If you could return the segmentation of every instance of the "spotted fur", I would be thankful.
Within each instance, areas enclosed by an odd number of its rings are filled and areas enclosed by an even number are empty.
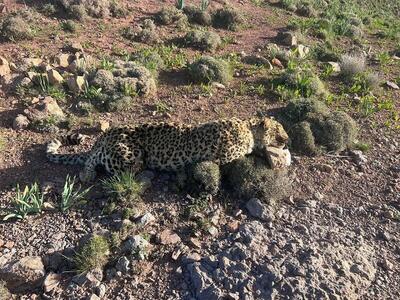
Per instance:
[[[266,153],[266,147],[273,147],[284,148],[288,140],[288,136],[282,126],[274,120],[269,118],[254,118],[247,120],[242,120],[234,118],[205,123],[195,126],[172,123],[164,123],[144,124],[111,128],[98,138],[92,149],[88,153],[72,154],[59,154],[58,150],[62,143],[57,140],[51,141],[47,147],[47,155],[50,161],[57,163],[70,164],[83,164],[84,168],[80,175],[81,180],[85,182],[92,181],[96,175],[95,167],[99,165],[103,166],[109,173],[114,174],[124,170],[136,173],[145,168],[174,171],[179,169],[188,164],[204,161],[212,161],[222,165],[256,151]]]

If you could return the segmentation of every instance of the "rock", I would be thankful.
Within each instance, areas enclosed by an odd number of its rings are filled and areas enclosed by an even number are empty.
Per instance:
[[[85,276],[80,276],[84,278],[83,283],[90,283],[88,284],[92,287],[98,287],[103,279],[103,272],[101,268],[96,268],[87,272]]]
[[[273,147],[267,147],[266,151],[267,157],[269,164],[272,169],[279,169],[287,167],[291,165],[291,155],[288,149],[284,149]]]
[[[20,293],[40,287],[42,284],[45,273],[44,266],[41,257],[37,256],[28,256],[19,260],[6,263],[4,266],[0,267],[0,280],[6,281],[9,289],[12,293]]]
[[[291,47],[297,45],[297,37],[291,32],[279,32],[277,36],[277,40],[279,40],[281,44],[287,46]]]
[[[106,286],[103,284],[101,284],[97,287],[96,287],[95,291],[97,295],[101,298],[103,298],[105,296],[106,292]]]
[[[84,51],[83,50],[83,49],[82,45],[78,42],[72,42],[68,47],[73,53],[80,52]]]
[[[60,274],[56,274],[56,273],[51,272],[49,273],[48,273],[44,280],[43,285],[44,291],[47,293],[51,291],[57,287],[60,284],[61,276]]]
[[[210,226],[207,228],[207,232],[212,236],[214,236],[218,235],[218,228],[214,226]]]
[[[64,80],[60,73],[57,70],[53,69],[49,69],[47,73],[49,81],[50,84],[58,86],[62,84]]]
[[[0,56],[0,77],[2,77],[10,74],[11,72],[11,70],[8,62],[4,57]]]
[[[232,221],[227,223],[226,226],[229,232],[233,233],[238,231],[239,225],[240,224],[239,221],[235,220]]]
[[[142,226],[144,227],[145,226],[155,221],[155,219],[154,215],[153,215],[149,212],[147,212],[147,213],[143,215],[140,219],[138,223]]]
[[[226,88],[227,87],[223,84],[218,82],[212,82],[212,86],[218,89],[221,89],[222,90]]]
[[[39,68],[43,61],[41,58],[24,58],[21,62],[20,71],[25,71],[29,69],[30,68],[34,67]]]
[[[57,55],[54,60],[57,65],[63,68],[67,68],[73,60],[73,56],[69,54],[62,53],[62,54]]]
[[[89,300],[100,300],[99,296],[98,296],[95,294],[91,294],[90,297],[86,298]]]
[[[141,236],[139,235],[134,235],[136,236],[131,236],[125,241],[123,243],[121,247],[121,252],[123,253],[130,254],[134,254],[138,252],[145,251],[148,246],[149,246],[149,242]]]
[[[350,151],[349,152],[350,156],[352,157],[354,162],[358,165],[362,165],[366,163],[367,161],[367,159],[361,150],[352,150]]]
[[[398,85],[395,83],[390,81],[386,81],[386,85],[391,88],[397,90],[399,90],[400,89]]]
[[[341,70],[340,64],[336,62],[327,62],[327,65],[332,67],[333,72],[335,73],[339,73]]]
[[[298,56],[300,59],[304,58],[309,54],[310,50],[310,48],[301,44],[299,44],[296,49]]]
[[[85,90],[85,85],[86,81],[84,77],[85,76],[72,76],[74,77],[70,77],[67,81],[68,88],[75,94],[78,94]]]
[[[45,97],[45,98],[41,100],[34,106],[24,110],[25,115],[27,116],[30,121],[37,121],[45,119],[47,119],[50,117],[54,117],[58,119],[64,119],[65,116],[62,110],[57,103],[52,97]]]
[[[18,114],[16,118],[14,119],[13,124],[13,129],[16,130],[25,129],[29,126],[30,122],[28,118],[25,116],[21,114]]]
[[[201,265],[198,261],[194,263],[190,264],[187,265],[187,269],[189,273],[189,278],[193,285],[197,294],[198,294],[203,290],[205,290],[208,286],[212,284],[212,279],[208,276],[206,271]]]
[[[99,123],[99,129],[103,132],[104,132],[110,127],[110,123],[107,121],[100,120]]]
[[[130,263],[127,257],[125,256],[123,256],[119,258],[115,267],[116,269],[124,274],[128,273],[129,271],[129,263]]]
[[[201,248],[201,241],[199,239],[192,237],[190,238],[190,242],[194,247],[198,248]]]
[[[200,261],[202,257],[201,257],[199,253],[195,252],[190,252],[192,253],[187,254],[182,257],[182,263],[184,264],[188,264]]]
[[[166,245],[171,245],[179,243],[181,240],[181,239],[177,234],[172,231],[168,229],[164,229],[159,235],[159,240],[161,244]]]
[[[272,65],[276,66],[280,68],[284,68],[284,67],[280,60],[276,58],[273,58],[271,62],[272,64]]]
[[[264,204],[258,199],[256,198],[251,198],[246,204],[246,208],[250,214],[252,216],[268,222],[272,221],[274,218],[273,212]]]

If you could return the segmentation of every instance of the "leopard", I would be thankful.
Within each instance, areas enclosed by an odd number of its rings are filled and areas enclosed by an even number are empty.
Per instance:
[[[177,171],[189,165],[206,161],[211,161],[219,165],[224,165],[252,153],[257,153],[268,159],[269,148],[282,149],[286,148],[288,141],[288,135],[281,124],[273,118],[267,117],[251,117],[247,119],[241,119],[235,117],[227,119],[220,119],[194,125],[190,124],[166,122],[144,123],[111,127],[98,137],[88,152],[63,154],[58,152],[63,143],[58,139],[51,140],[47,145],[46,154],[50,162],[70,165],[83,164],[83,168],[79,175],[80,180],[85,183],[94,181],[97,176],[97,172],[99,165],[112,175],[127,171],[136,174],[145,169],[151,169],[163,171]],[[75,144],[79,144],[84,139],[83,135],[78,134],[72,139]],[[290,165],[290,158],[285,158],[285,166]]]

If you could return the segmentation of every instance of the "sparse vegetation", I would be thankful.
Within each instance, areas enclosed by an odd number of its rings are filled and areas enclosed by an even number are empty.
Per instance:
[[[174,23],[184,18],[184,14],[183,14],[182,10],[179,9],[175,7],[164,7],[157,13],[155,18],[158,23],[162,25],[169,25]]]
[[[119,201],[126,204],[133,204],[139,202],[144,188],[142,184],[136,180],[134,175],[129,172],[123,172],[113,176],[109,178],[102,181],[102,184],[105,190],[110,196]]]
[[[108,242],[106,238],[98,235],[95,235],[90,238],[74,256],[73,261],[75,265],[76,271],[79,274],[83,274],[97,268],[103,268],[107,262],[110,250]]]
[[[188,21],[191,23],[198,24],[204,26],[208,26],[212,24],[212,16],[206,11],[208,4],[207,6],[208,1],[203,0],[201,4],[200,8],[191,5],[187,6],[183,9],[183,11],[187,17]]]
[[[350,55],[346,54],[341,56],[340,64],[341,74],[344,78],[351,79],[360,74],[364,72],[366,68],[366,63],[365,59],[366,58],[361,55],[354,54]]]
[[[239,27],[243,22],[244,21],[242,16],[239,11],[231,7],[225,7],[219,9],[214,12],[212,16],[212,20],[213,26],[217,28],[221,28],[236,31]]]
[[[188,179],[186,184],[189,190],[197,194],[206,193],[214,195],[218,193],[220,185],[221,178],[219,166],[213,162],[205,161],[188,167],[187,174]]]
[[[81,202],[90,190],[92,188],[88,188],[84,190],[81,190],[81,187],[75,188],[76,181],[76,177],[71,177],[67,175],[61,196],[60,210],[63,212],[67,211],[80,202]]]
[[[21,191],[19,186],[17,183],[15,197],[11,200],[14,207],[10,213],[3,218],[3,220],[6,220],[14,218],[19,219],[24,219],[27,215],[40,213],[42,210],[44,199],[43,195],[41,192],[37,183],[33,183],[30,187],[26,186],[22,192]]]
[[[189,46],[202,50],[212,51],[217,49],[221,44],[221,40],[218,34],[214,33],[215,32],[207,31],[193,30],[189,32],[188,32],[185,37],[185,43]]]

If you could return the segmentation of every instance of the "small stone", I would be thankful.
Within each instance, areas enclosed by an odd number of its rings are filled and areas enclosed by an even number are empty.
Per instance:
[[[181,240],[181,239],[177,234],[172,231],[168,229],[166,229],[160,233],[159,238],[161,244],[166,245],[170,245],[179,243]]]
[[[103,279],[103,272],[101,268],[96,268],[92,270],[90,270],[85,276],[81,276],[85,278],[84,279],[83,283],[88,282],[92,287],[96,287],[100,285],[100,284]]]
[[[182,263],[186,265],[187,264],[188,264],[200,261],[201,259],[201,257],[199,253],[195,252],[192,252],[182,257]]]
[[[218,89],[221,89],[222,90],[226,88],[225,85],[222,84],[218,82],[214,82],[213,81],[212,86]]]
[[[227,223],[226,225],[229,232],[233,233],[238,231],[239,225],[240,224],[239,221],[235,220],[232,221]]]
[[[279,34],[278,32],[277,38],[281,43],[283,45],[292,47],[293,46],[297,45],[297,37],[291,32],[280,32]]]
[[[399,90],[400,89],[398,85],[395,83],[390,81],[386,81],[386,85],[391,88],[397,90]]]
[[[13,248],[15,243],[12,241],[7,241],[4,245],[4,247],[8,249],[12,249]]]
[[[268,222],[272,221],[274,219],[274,215],[273,214],[268,207],[264,204],[257,198],[251,198],[246,204],[246,208],[250,214],[252,216]]]
[[[130,254],[145,250],[148,246],[149,242],[141,236],[139,235],[129,237],[126,241],[124,241],[121,247],[121,252]]]
[[[106,286],[104,284],[100,284],[97,288],[96,286],[95,293],[101,298],[103,298],[105,296],[106,292]]]
[[[147,213],[143,215],[140,219],[138,223],[142,226],[145,226],[155,221],[156,219],[152,213],[148,212]]]
[[[201,241],[199,239],[192,237],[190,238],[190,242],[194,247],[198,248],[201,248]]]
[[[110,123],[107,121],[100,120],[99,123],[99,129],[103,132],[104,132],[110,127]]]
[[[175,249],[172,254],[171,257],[173,260],[177,260],[180,256],[182,253],[182,248],[178,247],[180,248]]]
[[[29,126],[30,122],[28,118],[25,116],[21,114],[18,114],[16,118],[14,119],[13,124],[13,129],[16,130],[25,129]]]
[[[84,90],[85,86],[85,81],[86,83],[84,76],[72,76],[74,77],[70,77],[67,81],[67,84],[69,88],[74,94],[78,94],[82,92]]]
[[[217,227],[213,226],[209,226],[207,229],[207,231],[211,236],[215,236],[218,235],[218,231]]]
[[[367,158],[366,157],[361,150],[353,150],[349,151],[350,156],[352,157],[354,162],[358,165],[362,165],[366,163],[367,162]]]
[[[385,231],[379,231],[377,235],[377,238],[385,241],[390,241],[391,239],[391,237],[389,233]]]
[[[88,299],[89,300],[100,300],[99,296],[98,296],[95,294],[91,294],[90,298],[89,296]]]
[[[57,287],[60,283],[61,276],[62,275],[51,272],[45,277],[43,284],[44,291],[47,293],[51,291]]]
[[[121,272],[121,273],[125,274],[129,272],[129,265],[130,263],[127,257],[125,256],[123,256],[119,258],[115,267],[116,267],[116,270]]]
[[[302,59],[302,58],[306,57],[309,53],[310,52],[310,48],[301,44],[299,44],[297,48],[295,49],[297,49],[298,57]]]
[[[335,73],[339,73],[341,71],[340,64],[336,62],[327,62],[327,65],[332,67],[333,72]]]
[[[284,68],[284,67],[280,60],[276,58],[273,58],[271,62],[272,64],[272,65],[276,66],[280,68]]]
[[[82,51],[83,49],[82,45],[78,42],[74,42],[69,45],[69,49],[74,53]]]
[[[24,58],[22,62],[23,65],[28,68],[33,67],[40,67],[43,61],[41,58]]]
[[[60,73],[57,70],[53,69],[49,69],[47,73],[49,81],[50,84],[58,86],[62,84],[64,80]]]
[[[384,259],[381,264],[382,264],[382,267],[386,270],[390,271],[393,270],[393,266],[394,266],[388,259]]]
[[[10,66],[8,62],[4,57],[0,56],[0,77],[2,77],[11,73],[11,71]]]

